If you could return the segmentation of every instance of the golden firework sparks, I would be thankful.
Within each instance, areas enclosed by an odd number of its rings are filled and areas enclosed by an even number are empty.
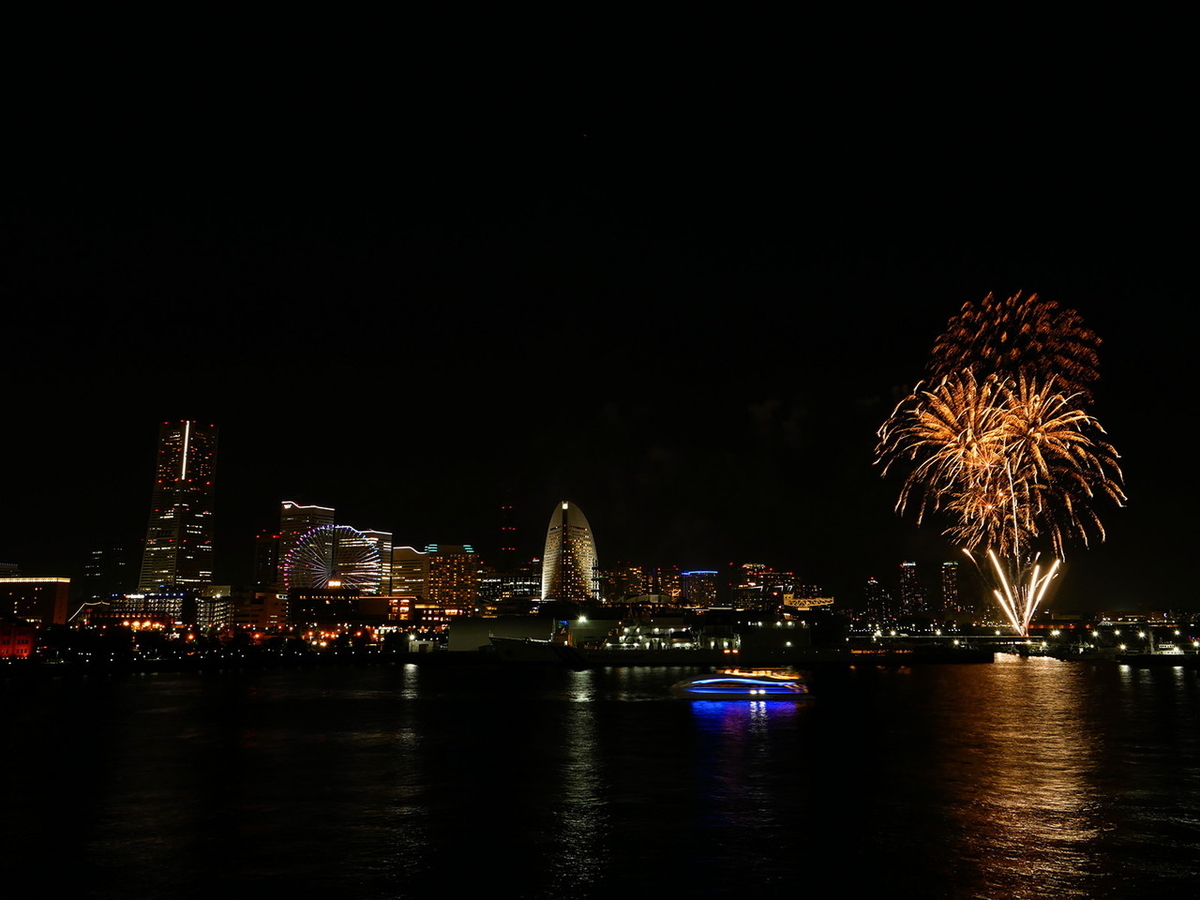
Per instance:
[[[1092,502],[1101,497],[1123,506],[1125,498],[1117,455],[1097,420],[1085,409],[1089,396],[1080,383],[1095,380],[1095,335],[1083,327],[1077,314],[1048,303],[1038,307],[1036,294],[1017,304],[1021,295],[995,306],[996,316],[986,319],[987,301],[978,311],[968,305],[935,347],[934,370],[947,366],[950,347],[958,347],[959,367],[919,386],[899,404],[880,429],[876,456],[886,473],[899,463],[911,467],[898,495],[897,510],[902,514],[915,507],[918,523],[935,512],[949,520],[943,533],[970,555],[982,552],[992,563],[979,569],[996,583],[995,596],[1012,625],[1024,634],[1071,540],[1103,539],[1104,532]],[[1051,553],[1056,561],[1048,567],[1037,564],[1041,553]],[[1050,336],[1041,332],[1061,326],[1068,332]],[[1020,342],[1010,338],[1009,329],[1019,327]]]
[[[930,358],[929,373],[932,379],[956,373],[966,365],[979,373],[1015,378],[1021,373],[1032,374],[1044,383],[1052,378],[1064,393],[1081,393],[1090,400],[1090,389],[1098,378],[1098,355],[1099,337],[1085,325],[1079,314],[1052,301],[1041,300],[1036,293],[1024,296],[1019,292],[1000,301],[990,292],[980,303],[966,302],[936,341]]]

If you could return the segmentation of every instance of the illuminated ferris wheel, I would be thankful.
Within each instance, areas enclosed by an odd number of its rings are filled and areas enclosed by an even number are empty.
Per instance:
[[[323,590],[332,588],[355,589],[366,595],[377,592],[381,581],[382,568],[380,554],[374,542],[366,535],[349,526],[339,525],[328,525],[312,529],[300,537],[292,550],[288,553],[283,565],[284,580],[288,590]]]

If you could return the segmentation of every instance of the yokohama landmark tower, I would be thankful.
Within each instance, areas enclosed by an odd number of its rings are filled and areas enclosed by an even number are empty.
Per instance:
[[[142,593],[160,590],[192,590],[211,583],[213,575],[213,506],[217,432],[216,426],[189,421],[163,423],[160,428],[155,482],[144,553],[138,588]]]

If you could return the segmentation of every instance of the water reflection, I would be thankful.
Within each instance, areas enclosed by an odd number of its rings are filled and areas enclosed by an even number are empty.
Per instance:
[[[947,787],[946,812],[952,826],[946,836],[952,843],[951,858],[962,862],[964,878],[980,880],[982,894],[1019,898],[1037,896],[1092,896],[1092,880],[1103,867],[1096,857],[1097,839],[1103,830],[1105,801],[1092,777],[1104,748],[1104,737],[1088,715],[1089,684],[1082,668],[1047,659],[1020,659],[1003,655],[994,667],[946,683],[942,711],[935,721],[933,760]]]
[[[578,672],[473,667],[322,670],[48,683],[9,699],[0,758],[7,772],[74,771],[70,780],[11,777],[6,787],[21,815],[0,826],[17,885],[37,886],[67,858],[93,897],[185,898],[249,888],[304,897],[332,890],[345,897],[442,897],[452,884],[474,894],[575,898],[662,895],[793,897],[812,886],[839,883],[838,893],[895,898],[1188,897],[1200,841],[1200,686],[1196,670],[1148,670],[1001,656],[995,665],[836,669],[817,673],[813,702],[677,700],[668,688],[696,670],[627,669]]]
[[[595,699],[597,673],[592,671],[569,673],[565,694],[571,704],[564,722],[566,744],[571,750],[560,757],[552,794],[547,800],[554,810],[549,880],[552,897],[578,895],[599,881],[609,862],[607,789],[602,766],[603,755],[598,738],[594,707],[583,702]]]

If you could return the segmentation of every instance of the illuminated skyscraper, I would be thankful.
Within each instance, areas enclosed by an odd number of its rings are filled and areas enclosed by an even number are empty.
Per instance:
[[[900,585],[900,611],[902,615],[915,615],[927,612],[924,590],[918,578],[916,562],[904,560],[901,564]]]
[[[163,423],[160,429],[156,474],[145,547],[138,588],[142,592],[154,592],[161,588],[188,590],[211,584],[213,576],[213,516],[214,482],[218,427],[189,421],[175,423]]]
[[[578,601],[591,601],[596,597],[597,557],[593,536],[587,519],[579,508],[568,501],[562,501],[554,510],[548,528],[543,559],[542,599]]]
[[[426,587],[426,598],[454,615],[471,615],[478,598],[478,562],[473,549],[470,545],[449,545],[429,544],[426,549],[429,566]]]
[[[394,597],[409,597],[421,603],[435,606],[448,616],[471,615],[479,599],[479,563],[471,545],[449,545],[429,544],[423,552],[411,547],[395,547],[391,555],[392,593]]]
[[[960,600],[958,580],[958,563],[953,561],[948,561],[942,563],[942,612],[947,615],[964,612],[964,608]]]
[[[895,617],[894,604],[891,595],[875,576],[868,579],[864,589],[864,613],[878,623]]]
[[[683,589],[683,600],[687,605],[696,607],[715,605],[717,596],[717,581],[719,572],[711,570],[696,570],[681,573]]]
[[[299,537],[315,528],[334,524],[335,514],[334,508],[299,504],[292,501],[282,501],[281,506],[279,531],[281,544],[280,553],[282,559],[295,545]]]

